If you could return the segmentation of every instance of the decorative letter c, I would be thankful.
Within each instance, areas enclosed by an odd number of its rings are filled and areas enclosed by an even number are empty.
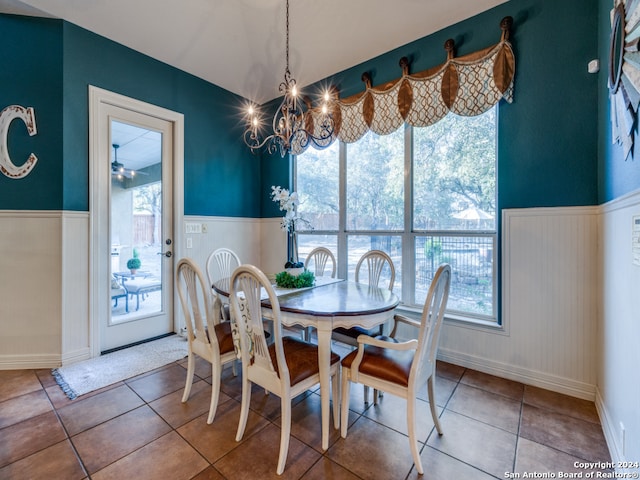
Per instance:
[[[21,166],[16,166],[11,160],[8,151],[7,139],[9,126],[14,119],[19,118],[25,123],[29,135],[32,136],[37,133],[34,110],[32,107],[25,108],[18,105],[13,105],[7,107],[0,112],[0,171],[7,177],[16,179],[23,178],[29,174],[37,162],[37,158],[32,152],[26,162]]]

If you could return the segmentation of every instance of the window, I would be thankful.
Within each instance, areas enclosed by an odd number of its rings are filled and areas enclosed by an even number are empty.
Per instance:
[[[422,308],[432,278],[439,264],[443,262],[451,263],[453,274],[448,309],[448,316],[496,322],[496,316],[496,147],[496,106],[484,114],[474,117],[462,117],[451,114],[432,126],[421,128],[403,127],[390,135],[380,136],[370,132],[353,144],[334,144],[324,151],[310,149],[296,158],[294,181],[301,200],[300,210],[313,226],[314,230],[298,233],[301,259],[314,247],[324,245],[332,250],[338,261],[338,277],[353,279],[356,264],[361,255],[371,249],[381,249],[392,257],[396,271],[395,291],[407,307]]]

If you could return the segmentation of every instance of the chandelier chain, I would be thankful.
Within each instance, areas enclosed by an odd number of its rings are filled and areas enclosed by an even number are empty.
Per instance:
[[[289,0],[287,0],[286,3],[286,72],[289,72],[289,18]]]
[[[326,92],[324,103],[321,109],[315,110],[311,107],[311,102],[306,96],[299,102],[296,81],[291,75],[289,68],[289,47],[290,29],[289,0],[286,0],[285,18],[286,22],[286,66],[284,74],[284,81],[280,83],[279,90],[283,96],[282,102],[276,111],[272,123],[273,133],[265,137],[261,135],[259,129],[260,125],[259,114],[251,104],[248,109],[247,126],[244,135],[244,140],[253,152],[265,146],[268,153],[272,154],[278,149],[282,157],[293,152],[297,154],[305,150],[310,143],[317,148],[325,148],[333,142],[334,123],[326,105],[330,96]]]

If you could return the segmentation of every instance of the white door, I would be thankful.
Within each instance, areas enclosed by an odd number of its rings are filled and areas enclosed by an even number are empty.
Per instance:
[[[99,102],[95,122],[92,126],[92,166],[95,171],[92,177],[92,188],[98,190],[92,196],[92,277],[96,308],[91,308],[96,316],[92,323],[95,329],[93,355],[174,332],[174,263],[175,246],[174,233],[174,176],[176,145],[174,121],[158,115],[152,106],[138,103],[112,104],[117,102]]]

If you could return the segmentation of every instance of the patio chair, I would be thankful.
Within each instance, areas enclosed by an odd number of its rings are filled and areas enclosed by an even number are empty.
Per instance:
[[[280,448],[276,472],[279,476],[284,471],[290,440],[292,399],[319,383],[318,346],[293,337],[283,337],[279,301],[267,277],[257,267],[250,265],[242,265],[235,270],[231,278],[230,303],[231,301],[234,341],[242,359],[242,397],[240,418],[236,437],[236,441],[240,441],[244,434],[249,411],[252,383],[259,385],[267,391],[279,396],[281,400],[281,431]],[[261,291],[266,292],[271,306],[274,325],[274,342],[268,346],[265,337],[262,322]],[[330,371],[333,395],[337,395],[339,384],[339,367],[340,357],[332,351]],[[334,397],[333,404],[334,419],[339,414],[338,399]]]
[[[180,299],[187,329],[188,349],[188,360],[186,381],[182,402],[186,402],[189,398],[195,370],[195,354],[211,363],[212,369],[212,393],[207,423],[211,424],[215,416],[219,397],[221,374],[222,366],[235,360],[236,356],[230,322],[222,322],[218,310],[213,309],[211,287],[207,285],[204,276],[199,268],[191,259],[183,258],[178,262],[176,279],[178,295]]]
[[[367,335],[358,336],[358,349],[353,351],[342,360],[342,381],[341,438],[346,438],[347,433],[350,384],[356,382],[407,399],[407,422],[409,439],[412,455],[418,472],[421,476],[424,472],[420,457],[415,428],[416,414],[416,398],[418,390],[426,383],[431,414],[439,436],[443,433],[437,414],[434,394],[435,382],[436,357],[442,322],[448,298],[452,268],[447,264],[443,264],[438,269],[430,286],[419,323],[400,315],[395,315],[396,325],[399,321],[418,328],[418,338],[403,342],[397,342],[394,338],[396,327],[389,337],[381,337],[373,338]]]
[[[161,279],[151,276],[143,278],[137,278],[130,280],[126,280],[124,283],[124,288],[131,297],[136,296],[136,311],[138,311],[140,307],[140,299],[145,300],[148,294],[162,289],[162,284]],[[126,310],[128,313],[128,303]]]
[[[125,298],[125,311],[128,312],[128,297],[126,289],[122,285],[115,276],[111,275],[111,298],[114,302],[113,308],[116,308],[118,305],[118,299]]]

